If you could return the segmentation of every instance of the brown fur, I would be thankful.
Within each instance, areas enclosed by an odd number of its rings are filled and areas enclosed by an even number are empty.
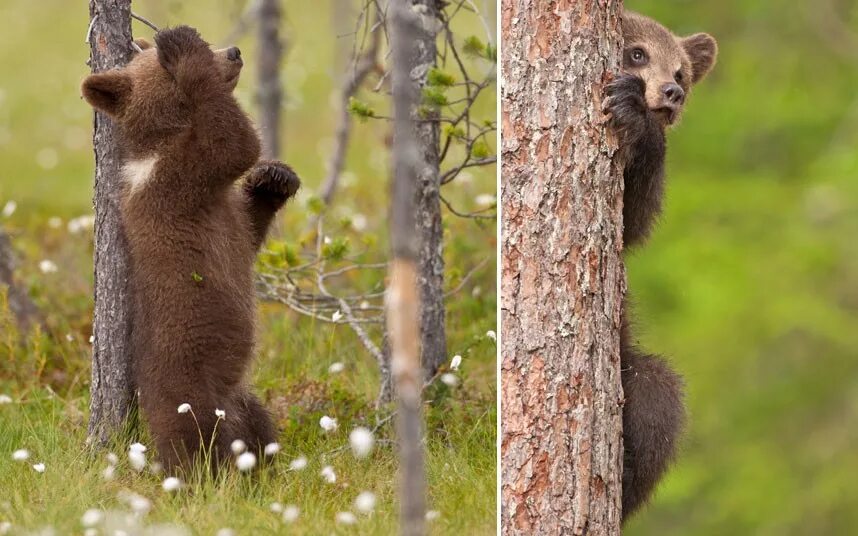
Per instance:
[[[270,415],[250,391],[246,378],[253,356],[255,312],[253,269],[255,255],[277,210],[296,192],[300,181],[287,165],[277,162],[257,162],[261,148],[255,129],[232,95],[242,64],[236,49],[212,51],[193,28],[183,26],[158,32],[155,48],[138,41],[143,50],[125,68],[89,76],[82,85],[83,96],[96,108],[109,114],[118,126],[126,180],[121,193],[121,212],[130,247],[134,304],[132,354],[140,404],[167,470],[186,469],[200,450],[200,436],[207,447],[216,428],[214,459],[228,460],[230,441],[241,438],[256,450],[277,438]],[[189,402],[195,415],[177,413],[177,406]],[[216,425],[215,409],[225,410],[226,418]],[[242,186],[236,189],[233,184],[246,173]]]
[[[623,15],[624,53],[624,72],[608,87],[605,107],[611,118],[611,125],[617,132],[626,163],[624,171],[624,241],[626,248],[642,244],[649,235],[661,209],[664,186],[664,164],[666,153],[665,130],[679,119],[692,85],[700,81],[713,67],[717,56],[717,44],[711,36],[702,33],[681,39],[652,19],[627,11]],[[627,303],[624,301],[621,340],[622,381],[625,397],[623,413],[624,459],[623,484],[623,517],[624,521],[648,501],[656,485],[676,455],[677,443],[686,421],[681,377],[660,357],[643,353],[634,344],[627,320]]]

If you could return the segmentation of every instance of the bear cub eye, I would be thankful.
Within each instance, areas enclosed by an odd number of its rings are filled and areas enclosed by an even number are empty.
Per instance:
[[[683,74],[681,71],[677,71],[674,77],[675,81],[678,83],[682,83],[683,79]]]
[[[630,50],[627,54],[627,60],[630,65],[637,67],[643,66],[648,63],[648,57],[645,51],[641,48],[635,48]]]

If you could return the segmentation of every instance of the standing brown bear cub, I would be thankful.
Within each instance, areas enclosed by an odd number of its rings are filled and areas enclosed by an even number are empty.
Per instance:
[[[89,76],[82,85],[83,96],[92,106],[108,114],[117,125],[123,162],[121,201],[122,223],[129,242],[132,272],[130,281],[134,303],[132,346],[134,373],[143,414],[149,424],[162,461],[170,472],[188,468],[201,448],[213,440],[215,462],[228,460],[232,440],[241,439],[257,451],[277,438],[271,418],[246,383],[253,355],[255,314],[253,263],[276,211],[297,192],[300,180],[288,166],[279,162],[259,162],[260,144],[253,126],[232,95],[243,63],[237,48],[213,51],[193,28],[182,26],[157,32],[154,47],[138,40],[141,50],[126,67]],[[190,404],[194,414],[179,414],[177,408],[184,403]],[[225,418],[219,422],[215,410],[224,410]],[[239,189],[234,185],[244,175]]]
[[[666,153],[665,130],[678,120],[692,86],[706,76],[715,63],[718,51],[716,42],[711,36],[702,33],[683,38],[677,37],[655,20],[627,11],[623,15],[622,27],[624,40],[623,72],[607,89],[605,107],[625,158],[624,181],[623,239],[626,247],[633,247],[645,242],[660,212],[664,188],[664,165]],[[623,412],[624,465],[623,474],[622,512],[624,521],[646,502],[675,455],[677,443],[685,421],[681,379],[661,357],[644,353],[636,347],[630,334],[626,303],[624,303],[621,339],[621,372],[625,401]]]

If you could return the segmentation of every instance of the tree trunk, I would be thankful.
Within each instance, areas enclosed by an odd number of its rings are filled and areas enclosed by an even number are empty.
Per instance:
[[[279,133],[281,112],[282,90],[280,78],[280,67],[283,51],[283,47],[279,35],[279,29],[281,18],[280,0],[261,0],[258,12],[258,25],[259,63],[257,96],[259,108],[259,125],[262,142],[262,157],[268,159],[277,159],[280,152],[280,137]]]
[[[39,323],[38,310],[25,289],[20,287],[15,280],[14,274],[17,263],[12,245],[8,235],[0,229],[0,289],[6,287],[6,300],[10,311],[14,317],[21,336],[25,337],[34,323]]]
[[[445,324],[443,235],[441,218],[439,161],[440,141],[438,113],[433,111],[422,121],[414,122],[415,136],[418,146],[416,204],[416,222],[420,240],[419,263],[419,279],[421,299],[421,326],[422,364],[426,378],[432,377],[438,369],[447,359],[447,348]],[[410,79],[414,92],[419,95],[426,84],[428,71],[435,66],[437,57],[436,38],[439,17],[437,0],[412,0],[411,6],[424,6],[415,12],[422,14],[415,30],[415,39],[417,43],[414,60],[415,69]]]
[[[102,444],[107,442],[111,434],[123,425],[131,407],[134,389],[131,373],[130,339],[131,329],[131,304],[128,284],[129,264],[126,241],[122,228],[119,211],[120,161],[116,140],[115,127],[106,115],[96,111],[94,120],[95,184],[95,306],[93,328],[94,335],[89,432],[90,438]],[[130,0],[90,0],[89,6],[92,25],[90,35],[91,54],[90,63],[93,72],[100,72],[125,65],[131,57],[131,33]]]
[[[420,295],[418,285],[419,236],[415,218],[416,192],[425,164],[415,126],[420,93],[411,77],[419,63],[421,21],[412,9],[412,0],[393,0],[390,5],[390,39],[393,63],[392,72],[392,89],[394,105],[393,179],[392,183],[390,229],[393,259],[390,268],[390,287],[387,292],[387,321],[390,338],[393,376],[398,405],[397,416],[397,431],[400,461],[400,533],[409,536],[425,535],[425,475],[423,463],[422,382],[420,362]]]
[[[503,41],[502,140],[502,391],[502,534],[563,534],[616,535],[621,531],[622,447],[620,352],[621,301],[625,290],[622,258],[622,168],[614,155],[617,143],[606,129],[601,111],[602,87],[621,66],[621,0],[544,2],[536,0],[504,2],[501,27]]]

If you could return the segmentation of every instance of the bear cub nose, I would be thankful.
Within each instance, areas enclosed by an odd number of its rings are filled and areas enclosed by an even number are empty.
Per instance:
[[[662,87],[663,93],[669,103],[676,105],[682,104],[684,100],[685,94],[684,90],[678,84],[672,83],[668,83]]]
[[[226,56],[227,54],[227,59],[231,61],[235,61],[241,58],[241,50],[237,47],[230,47],[227,51]]]

